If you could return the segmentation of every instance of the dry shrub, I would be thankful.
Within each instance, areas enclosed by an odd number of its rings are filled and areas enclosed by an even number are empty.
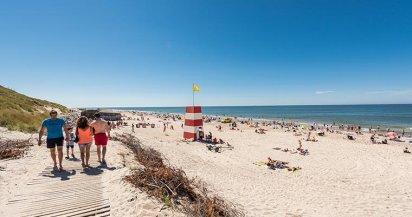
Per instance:
[[[144,148],[139,140],[131,134],[122,134],[111,138],[114,140],[119,141],[131,150],[134,154],[136,159],[144,168],[134,170],[131,175],[125,177],[125,179],[140,189],[164,202],[166,205],[182,211],[189,216],[204,217],[221,217],[225,216],[230,217],[244,216],[243,212],[236,209],[234,205],[225,201],[217,196],[211,196],[205,184],[195,180],[188,178],[183,170],[165,164],[161,154],[157,151],[151,148]]]
[[[26,140],[12,140],[0,138],[0,160],[5,159],[15,159],[19,158],[23,156],[27,147],[32,146],[32,144],[30,141],[30,139]]]

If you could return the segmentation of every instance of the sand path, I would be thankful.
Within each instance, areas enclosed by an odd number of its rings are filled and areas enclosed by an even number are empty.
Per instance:
[[[103,191],[105,187],[102,181],[102,174],[105,170],[110,168],[100,166],[97,161],[97,155],[95,146],[92,146],[90,161],[91,168],[84,169],[82,168],[80,159],[72,160],[64,160],[63,164],[65,171],[61,172],[53,171],[51,166],[45,168],[36,176],[32,178],[25,185],[21,186],[11,199],[7,201],[2,213],[8,216],[110,216],[110,206],[109,199],[105,196]],[[75,149],[75,156],[80,157],[79,149]]]

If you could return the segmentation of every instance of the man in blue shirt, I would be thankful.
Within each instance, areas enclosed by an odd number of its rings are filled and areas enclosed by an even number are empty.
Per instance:
[[[50,149],[51,157],[54,163],[54,168],[52,169],[57,170],[56,154],[56,145],[57,147],[59,163],[59,170],[62,171],[63,169],[62,165],[63,153],[63,144],[64,138],[62,130],[64,127],[64,129],[66,136],[69,135],[66,125],[64,120],[60,118],[57,118],[57,111],[53,110],[51,111],[50,112],[50,118],[45,119],[42,123],[42,125],[39,134],[39,138],[38,145],[40,146],[42,142],[41,140],[44,133],[44,130],[47,129],[47,148],[49,148]],[[66,137],[66,142],[68,139]]]

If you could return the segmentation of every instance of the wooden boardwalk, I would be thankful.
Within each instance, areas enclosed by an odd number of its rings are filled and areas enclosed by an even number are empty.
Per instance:
[[[92,146],[90,161],[91,168],[82,169],[80,159],[74,160],[63,160],[63,166],[66,171],[53,171],[51,166],[46,168],[36,177],[29,182],[18,192],[17,191],[13,200],[9,200],[5,208],[11,216],[33,217],[36,216],[40,217],[63,216],[110,216],[110,206],[108,198],[105,198],[103,194],[104,187],[102,183],[102,173],[108,168],[100,166],[97,160],[97,154]],[[78,159],[80,154],[75,146],[75,154]]]

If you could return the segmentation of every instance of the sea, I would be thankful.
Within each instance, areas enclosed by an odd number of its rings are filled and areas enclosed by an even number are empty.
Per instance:
[[[354,125],[359,125],[365,128],[369,128],[385,130],[388,129],[400,131],[403,129],[407,132],[412,132],[412,104],[384,104],[380,105],[304,105],[282,106],[202,106],[202,115],[235,117],[242,118],[251,118],[261,120],[273,120],[289,122],[291,121],[296,122],[310,124],[315,123],[319,124]],[[155,112],[164,113],[185,114],[185,107],[113,107],[110,109]]]

